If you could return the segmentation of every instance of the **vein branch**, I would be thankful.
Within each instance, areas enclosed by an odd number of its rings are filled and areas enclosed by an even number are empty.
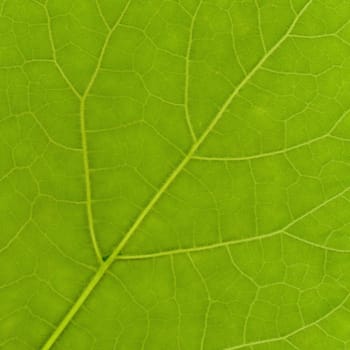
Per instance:
[[[86,204],[87,215],[88,221],[88,225],[91,239],[93,246],[97,259],[100,264],[103,262],[102,256],[97,240],[94,228],[94,222],[93,217],[91,187],[90,169],[89,162],[87,142],[86,132],[85,113],[85,99],[82,99],[80,105],[80,118],[81,138],[84,168],[85,182]]]
[[[103,260],[101,252],[98,244],[94,227],[92,204],[91,184],[90,171],[88,152],[88,148],[86,126],[86,118],[85,107],[87,98],[100,70],[105,53],[112,35],[124,16],[130,4],[130,0],[126,5],[121,14],[119,18],[111,29],[109,30],[104,42],[94,71],[81,98],[80,107],[80,122],[82,143],[84,166],[86,194],[87,212],[89,230],[93,247],[99,263],[102,264]]]
[[[309,323],[286,334],[282,336],[273,338],[269,338],[261,340],[254,341],[242,344],[227,348],[224,350],[232,350],[245,349],[248,347],[259,346],[257,345],[267,344],[284,341],[288,341],[292,337],[314,326],[316,326],[322,321],[334,314],[338,311],[342,309],[349,299],[350,298],[350,294],[348,293],[339,304],[333,308],[332,308],[325,314],[314,321]]]
[[[121,260],[134,260],[155,258],[174,255],[176,254],[193,253],[201,251],[205,251],[244,243],[261,240],[273,237],[277,235],[282,234],[286,236],[312,246],[329,251],[334,251],[340,253],[349,253],[350,249],[337,248],[314,242],[298,236],[287,231],[290,230],[289,229],[302,220],[315,213],[322,208],[339,198],[341,198],[349,192],[350,187],[347,187],[340,192],[330,197],[320,204],[312,208],[298,217],[297,217],[285,226],[275,231],[259,235],[228,241],[211,244],[207,245],[188,248],[182,248],[153,253],[136,255],[120,255],[116,256],[116,259]]]
[[[63,79],[74,94],[78,99],[82,98],[79,92],[75,87],[67,76],[58,62],[57,56],[57,52],[54,41],[52,30],[52,26],[51,19],[47,6],[43,6],[47,20],[49,41],[51,48],[53,60],[53,62]]]
[[[185,83],[184,100],[184,104],[186,120],[192,139],[194,142],[198,139],[197,138],[192,125],[190,113],[189,108],[189,85],[190,63],[190,58],[192,46],[193,39],[193,35],[194,27],[199,10],[201,6],[201,1],[200,1],[193,15],[190,26],[189,33],[188,44],[186,53],[185,68]]]
[[[48,23],[48,27],[49,39],[53,56],[54,63],[61,75],[64,80],[78,99],[80,100],[80,122],[81,140],[84,166],[85,186],[86,198],[87,214],[89,230],[91,239],[96,256],[99,263],[103,263],[102,255],[99,248],[94,230],[93,217],[92,211],[91,196],[91,182],[90,177],[88,153],[86,132],[85,117],[85,104],[86,98],[93,83],[96,77],[97,71],[99,67],[99,60],[94,73],[83,95],[79,93],[71,82],[66,75],[59,64],[57,58],[56,50],[53,37],[51,25],[51,21],[47,6],[43,6],[44,8]],[[46,132],[46,131],[42,128]]]

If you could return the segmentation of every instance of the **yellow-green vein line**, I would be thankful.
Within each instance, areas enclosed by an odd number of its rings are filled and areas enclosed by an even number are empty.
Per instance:
[[[112,35],[117,27],[124,16],[130,4],[130,0],[126,5],[121,14],[119,18],[111,29],[109,30],[104,42],[95,68],[84,92],[81,99],[80,106],[80,120],[81,134],[83,154],[84,165],[85,181],[85,185],[87,209],[87,213],[89,229],[90,234],[95,253],[100,264],[103,262],[102,255],[100,251],[96,236],[94,225],[92,203],[91,183],[90,172],[89,160],[88,153],[88,147],[86,127],[86,119],[85,108],[86,100],[95,81],[102,64],[106,49],[110,40]]]
[[[84,303],[109,268],[114,262],[121,251],[136,231],[147,215],[188,163],[197,150],[224,114],[234,98],[264,63],[276,50],[285,40],[289,35],[295,26],[298,20],[302,15],[313,0],[309,0],[296,17],[282,38],[276,43],[232,92],[204,132],[191,148],[186,156],[174,170],[140,214],[136,220],[120,242],[113,251],[106,261],[102,263],[95,274],[84,289],[76,301],[68,312],[63,318],[56,329],[51,335],[42,348],[42,350],[49,350],[60,336]],[[107,38],[101,53],[102,56],[107,45],[115,24]],[[91,87],[98,72],[94,72],[92,82],[88,85]],[[101,63],[103,58],[100,58],[98,68]]]
[[[185,79],[184,100],[184,104],[186,120],[192,139],[195,142],[197,138],[192,125],[189,108],[189,84],[190,62],[190,57],[193,39],[193,33],[194,27],[198,13],[200,9],[201,5],[202,2],[200,1],[195,11],[191,20],[189,31],[188,44],[186,52],[185,69]]]

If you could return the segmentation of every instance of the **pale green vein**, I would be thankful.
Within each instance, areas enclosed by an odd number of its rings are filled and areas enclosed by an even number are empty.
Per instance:
[[[54,140],[45,127],[38,118],[34,112],[31,112],[30,114],[33,118],[36,123],[43,132],[49,141],[49,142],[58,147],[69,151],[77,152],[81,152],[82,150],[81,148],[77,148],[68,146],[55,140]]]
[[[282,233],[281,231],[277,231],[271,233],[258,236],[249,237],[247,238],[239,239],[206,245],[194,247],[186,248],[175,249],[159,252],[146,254],[128,255],[119,255],[115,258],[118,260],[138,260],[158,258],[163,257],[176,255],[181,254],[187,254],[200,252],[204,251],[208,251],[225,247],[232,245],[237,245],[261,240],[275,236]]]
[[[293,336],[299,333],[312,327],[313,326],[317,326],[319,322],[326,319],[335,313],[343,307],[349,299],[350,295],[349,292],[342,301],[335,307],[318,319],[295,330],[283,336],[273,338],[265,339],[249,342],[224,349],[227,350],[235,350],[247,348],[254,346],[265,344],[273,343],[275,342],[286,341]]]
[[[92,266],[81,261],[77,260],[73,258],[69,255],[52,239],[50,237],[40,226],[33,218],[31,221],[35,226],[39,233],[43,235],[50,245],[56,249],[63,257],[80,266],[84,267],[84,268],[92,271],[96,271],[96,270],[95,266]]]
[[[99,15],[103,22],[106,28],[110,30],[111,29],[109,24],[108,24],[106,19],[101,8],[101,6],[99,0],[96,0],[96,5]]]
[[[82,96],[80,104],[80,120],[81,132],[84,166],[85,177],[86,191],[87,211],[89,230],[94,249],[99,263],[103,262],[102,256],[98,244],[94,227],[92,204],[91,183],[87,141],[86,122],[85,108],[86,100],[95,81],[100,70],[105,53],[107,47],[110,41],[112,35],[117,27],[124,16],[130,4],[130,0],[123,10],[119,18],[114,25],[110,30],[107,35],[104,42],[101,50],[100,55],[93,73]]]
[[[29,218],[24,222],[18,230],[17,233],[15,233],[11,239],[0,248],[0,253],[2,253],[8,249],[18,238],[21,234],[26,228],[31,221],[32,217],[32,213],[31,213]],[[32,212],[32,207],[31,210]]]
[[[189,259],[194,270],[199,277],[200,280],[202,285],[205,290],[207,297],[207,305],[206,310],[204,315],[203,330],[201,338],[200,349],[202,350],[204,349],[205,339],[208,328],[208,320],[210,312],[210,309],[213,302],[211,297],[209,288],[207,283],[203,275],[195,263],[190,255],[188,255],[188,259]]]
[[[348,254],[350,253],[350,249],[341,248],[337,248],[311,241],[300,237],[287,231],[283,231],[285,232],[280,232],[286,235],[286,236],[304,243],[314,247],[317,248],[322,249],[326,251],[338,253],[343,254]]]
[[[56,50],[53,37],[51,25],[51,19],[48,11],[47,6],[44,6],[41,4],[45,11],[46,19],[47,17],[48,30],[49,40],[53,57],[53,61],[57,69],[61,75],[63,79],[75,95],[76,97],[81,98],[81,95],[71,82],[62,69],[58,62],[57,57]]]
[[[258,0],[255,0],[255,4],[257,12],[257,16],[258,26],[259,34],[261,42],[264,52],[265,54],[267,50],[264,37],[262,28],[261,17],[261,13],[259,5]]]
[[[92,207],[91,182],[90,175],[90,170],[88,153],[87,142],[86,130],[85,119],[86,119],[85,114],[85,98],[82,98],[80,105],[80,117],[81,139],[83,154],[84,171],[85,179],[86,206],[87,213],[88,223],[91,239],[96,256],[99,263],[102,263],[102,256],[98,245],[96,236],[94,228],[93,214]]]
[[[342,141],[348,141],[348,139],[343,139],[336,136],[332,134],[349,113],[349,111],[347,108],[342,114],[334,123],[329,130],[325,133],[319,136],[298,144],[278,150],[256,154],[249,155],[240,157],[231,157],[209,156],[194,155],[196,156],[191,157],[196,160],[207,161],[221,161],[225,162],[236,161],[245,161],[271,157],[273,156],[285,154],[290,152],[296,150],[306,147],[325,139],[328,138],[338,139]]]
[[[203,251],[225,247],[231,245],[246,243],[272,237],[279,234],[283,234],[291,238],[298,240],[302,242],[324,250],[337,252],[340,253],[350,253],[350,249],[343,249],[331,247],[299,237],[287,231],[290,228],[297,223],[316,212],[327,205],[348,193],[350,189],[350,187],[348,187],[328,198],[321,203],[299,216],[283,227],[275,231],[260,235],[239,239],[206,245],[196,247],[175,249],[161,252],[136,255],[121,255],[117,256],[117,260],[130,260],[145,259],[161,257],[172,255]]]
[[[131,1],[129,1],[126,5],[116,23],[109,31],[104,42],[94,71],[82,96],[76,89],[70,81],[58,63],[56,53],[53,37],[50,17],[46,6],[42,6],[44,7],[48,23],[48,27],[49,39],[52,51],[54,62],[61,75],[67,84],[80,101],[80,120],[81,142],[83,157],[85,181],[86,202],[88,223],[90,235],[93,246],[97,259],[100,264],[103,262],[102,256],[99,248],[95,232],[92,207],[92,201],[90,171],[87,140],[86,120],[85,109],[86,100],[100,70],[103,58],[110,39],[116,28],[120,23],[126,12],[127,11]]]
[[[350,254],[350,249],[343,249],[331,247],[326,245],[317,243],[300,237],[283,230],[279,230],[269,233],[258,236],[254,236],[241,239],[237,239],[223,242],[200,246],[195,247],[174,249],[160,252],[144,254],[130,255],[119,255],[115,258],[118,260],[138,260],[151,259],[184,254],[188,254],[206,251],[210,251],[215,249],[248,243],[256,241],[260,241],[266,239],[274,237],[278,235],[284,235],[292,239],[297,240],[311,246],[328,251],[333,252],[345,254]]]
[[[110,265],[108,265],[106,260],[106,263],[102,264],[97,271],[93,276],[89,283],[86,287],[82,292],[79,297],[68,312],[64,317],[55,330],[48,339],[41,349],[46,350],[51,349],[51,348],[73,318],[74,316],[84,303],[100,280],[103,277]]]
[[[190,63],[190,58],[192,46],[193,38],[194,24],[195,26],[196,19],[201,6],[201,2],[200,0],[195,11],[192,17],[189,32],[188,44],[186,52],[185,63],[185,83],[184,100],[184,104],[186,120],[191,136],[194,142],[195,142],[197,138],[193,129],[193,128],[190,115],[189,106],[189,85]]]
[[[193,144],[188,153],[170,175],[147,205],[142,211],[120,242],[115,248],[107,260],[100,265],[97,271],[82,292],[67,314],[62,319],[57,328],[50,336],[42,348],[42,350],[47,350],[51,348],[71,321],[76,314],[110,267],[114,262],[116,258],[134,234],[147,215],[149,214],[155,205],[182,171],[222,117],[234,99],[240,91],[249,81],[266,61],[281,45],[288,37],[298,21],[312,1],[310,0],[302,9],[295,18],[284,35],[281,38],[267,53],[236,87],[228,97],[211,122],[197,141]],[[90,89],[97,75],[102,62],[103,56],[113,31],[120,21],[129,6],[127,4],[120,18],[109,33],[106,38],[105,44],[101,51],[101,55],[94,73],[84,95],[88,95]]]
[[[309,146],[328,137],[332,136],[328,133],[302,143],[282,149],[274,151],[263,153],[251,155],[239,157],[227,157],[205,156],[194,156],[193,159],[204,161],[220,161],[224,162],[241,161],[255,160],[257,159],[266,158],[274,156],[281,155],[288,153],[294,150],[297,150],[303,147]]]
[[[131,0],[129,0],[122,11],[118,19],[110,30],[109,30],[102,47],[100,53],[95,69],[88,84],[82,97],[82,100],[85,100],[89,94],[92,87],[94,83],[101,68],[103,59],[104,59],[105,53],[111,38],[116,29],[120,24],[126,13],[131,3]]]

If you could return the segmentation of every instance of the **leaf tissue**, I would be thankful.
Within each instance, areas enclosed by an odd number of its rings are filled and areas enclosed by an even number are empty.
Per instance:
[[[350,350],[350,1],[341,0],[0,0],[0,348],[6,350],[329,350]]]

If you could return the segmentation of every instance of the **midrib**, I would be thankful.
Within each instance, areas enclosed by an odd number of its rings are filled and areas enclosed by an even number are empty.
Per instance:
[[[145,218],[188,163],[221,118],[234,99],[240,91],[250,80],[265,62],[280,46],[286,40],[300,18],[306,10],[313,0],[309,0],[297,15],[285,33],[281,38],[261,59],[236,87],[227,99],[206,129],[190,149],[184,158],[170,175],[138,217],[119,243],[112,252],[108,259],[101,264],[94,275],[71,308],[64,317],[58,326],[48,339],[40,350],[48,350],[52,347],[84,303],[104,276],[106,272],[111,266],[115,262],[116,258],[142,223]],[[117,23],[109,33],[104,44],[95,70],[85,93],[86,97],[92,86],[102,62],[103,55],[113,31],[117,27]],[[127,5],[123,12],[126,13]]]

